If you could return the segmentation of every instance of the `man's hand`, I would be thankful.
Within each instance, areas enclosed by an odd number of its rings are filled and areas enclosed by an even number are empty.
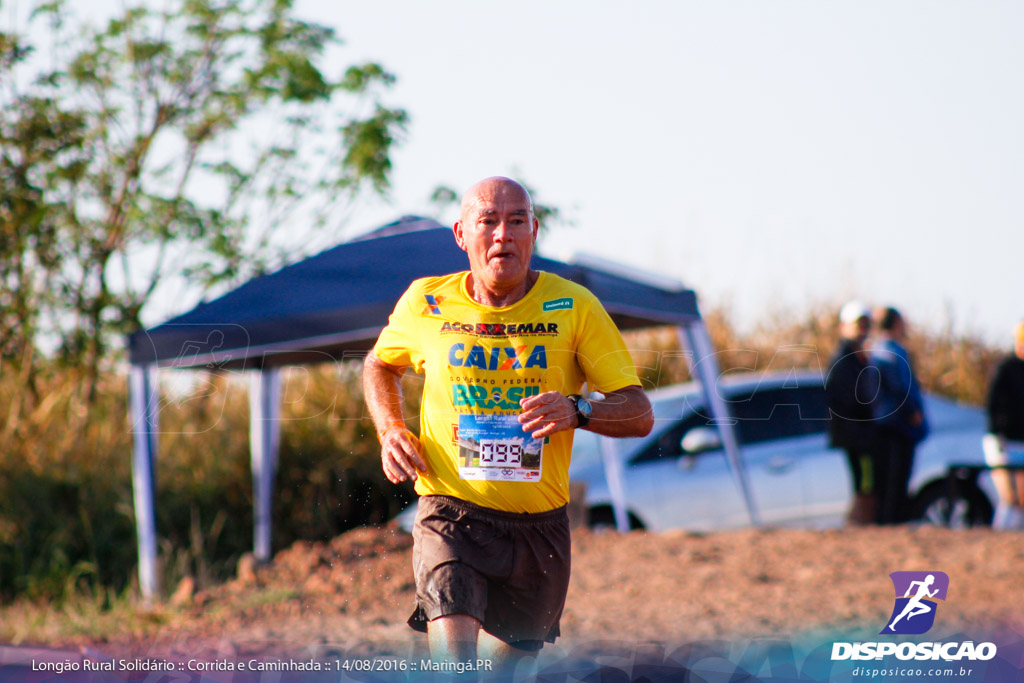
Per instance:
[[[532,438],[543,438],[560,431],[571,430],[577,426],[577,420],[574,406],[567,397],[556,391],[550,391],[520,400],[520,406],[523,410],[518,419],[522,425],[524,431],[531,432]]]
[[[418,472],[426,472],[426,465],[421,455],[421,444],[415,435],[408,430],[396,425],[388,429],[381,439],[381,454],[383,471],[390,482],[397,484],[410,479],[414,482],[418,477]]]
[[[653,413],[650,402],[640,386],[630,386],[616,391],[607,393],[602,401],[592,401],[593,410],[586,429],[598,434],[615,437],[635,437],[648,435],[653,427]],[[524,430],[531,433],[534,438],[543,438],[555,433],[577,428],[577,420],[574,406],[568,398],[558,392],[547,392],[520,400],[520,406],[523,410],[518,419]]]
[[[381,440],[382,468],[388,480],[396,484],[410,479],[414,481],[418,478],[418,472],[426,472],[421,445],[417,438],[404,427],[401,409],[402,401],[401,378],[406,368],[387,364],[371,353],[364,362],[363,385],[366,402]]]

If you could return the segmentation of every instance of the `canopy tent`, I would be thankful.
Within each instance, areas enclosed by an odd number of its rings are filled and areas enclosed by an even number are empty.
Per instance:
[[[410,216],[269,274],[254,278],[231,292],[156,327],[128,336],[134,435],[133,475],[142,593],[149,598],[157,592],[154,466],[159,428],[156,373],[158,369],[207,367],[252,370],[251,441],[255,513],[255,556],[263,561],[270,558],[270,511],[279,440],[280,367],[339,359],[370,350],[398,299],[413,279],[465,270],[468,264],[465,253],[457,246],[449,229],[430,219]],[[759,523],[726,407],[712,387],[719,372],[693,290],[656,286],[605,267],[566,263],[533,255],[531,267],[559,275],[589,288],[600,300],[621,330],[662,324],[678,326],[693,376],[700,379],[715,419],[727,427],[721,430],[724,444],[753,523]],[[619,490],[616,518],[624,529],[627,521],[616,471],[608,471],[613,491]],[[606,463],[618,462],[609,452]]]

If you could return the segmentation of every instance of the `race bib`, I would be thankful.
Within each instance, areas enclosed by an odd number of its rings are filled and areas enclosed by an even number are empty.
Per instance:
[[[535,482],[541,480],[543,439],[536,439],[523,430],[517,415],[484,415],[462,414],[459,418],[458,432],[459,460],[459,477],[464,480],[510,481]]]

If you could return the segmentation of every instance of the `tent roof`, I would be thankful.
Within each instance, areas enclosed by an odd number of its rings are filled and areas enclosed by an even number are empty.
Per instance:
[[[455,242],[449,229],[430,219],[406,217],[351,242],[347,242],[269,274],[259,276],[224,295],[156,327],[134,333],[127,338],[131,364],[157,363],[162,366],[191,367],[211,364],[222,367],[256,367],[325,361],[359,354],[372,347],[399,297],[414,279],[467,270],[468,258]],[[592,290],[621,329],[669,324],[680,325],[700,319],[695,294],[691,290],[657,287],[603,268],[556,261],[534,255],[531,264],[534,269],[555,273]]]

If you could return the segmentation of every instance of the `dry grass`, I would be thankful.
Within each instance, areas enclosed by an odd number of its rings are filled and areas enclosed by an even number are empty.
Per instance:
[[[837,306],[820,305],[799,316],[776,312],[744,334],[738,330],[727,309],[711,309],[704,316],[722,372],[746,370],[752,371],[810,369],[827,373],[838,335]],[[948,324],[937,331],[913,330],[907,346],[924,389],[970,404],[983,405],[988,385],[997,364],[1006,351],[987,345],[978,335],[957,333]],[[690,378],[675,328],[659,328],[626,333],[626,339],[645,385],[650,388],[686,381]]]

